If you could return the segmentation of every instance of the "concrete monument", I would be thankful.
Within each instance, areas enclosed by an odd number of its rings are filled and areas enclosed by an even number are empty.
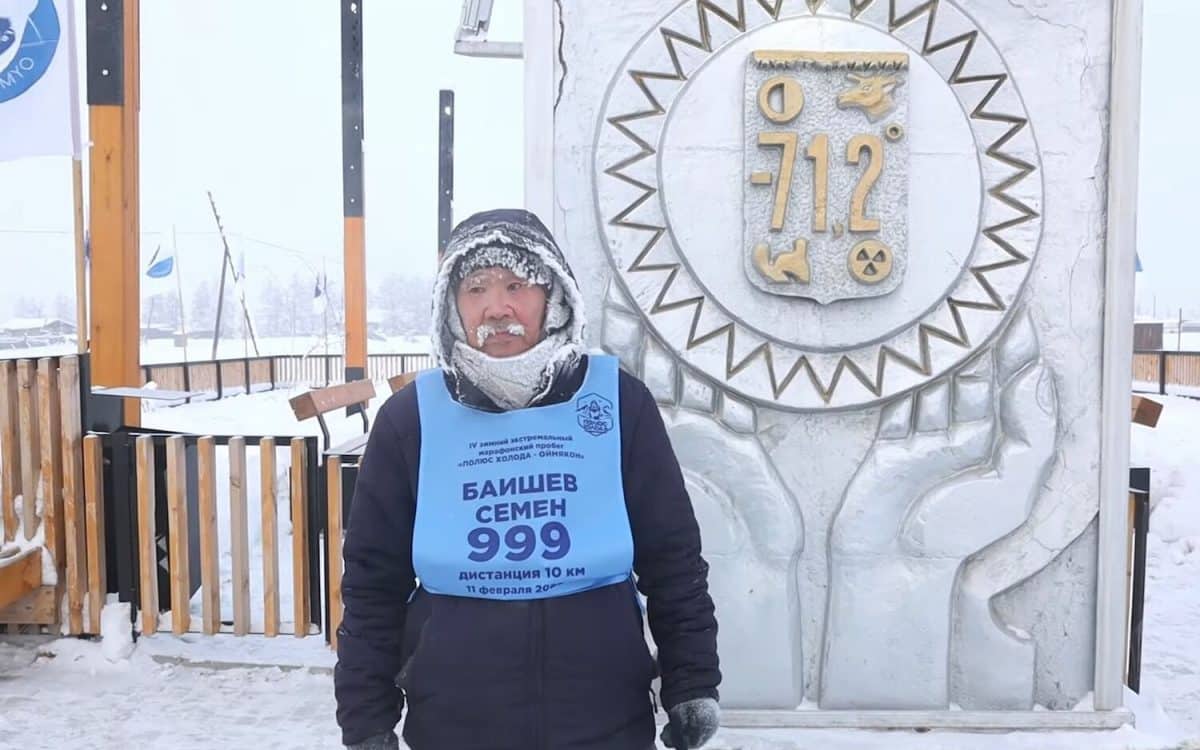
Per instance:
[[[776,724],[991,725],[973,711],[1019,716],[1010,725],[1048,726],[1039,709],[1073,709],[1091,696],[1098,711],[1062,712],[1062,724],[1111,725],[1126,720],[1114,684],[1113,554],[1124,554],[1111,505],[1121,467],[1106,469],[1121,383],[1105,381],[1124,282],[1111,275],[1117,261],[1105,188],[1130,173],[1114,149],[1131,141],[1109,108],[1114,36],[1137,40],[1136,28],[1106,1],[630,0],[555,4],[552,25],[530,20],[526,3],[529,160],[552,163],[532,176],[531,204],[540,202],[587,285],[593,340],[649,383],[661,405],[701,521],[720,623],[726,709],[773,709]]]

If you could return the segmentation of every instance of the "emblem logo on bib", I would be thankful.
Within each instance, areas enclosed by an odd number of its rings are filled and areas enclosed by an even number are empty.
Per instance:
[[[613,403],[607,399],[595,393],[591,393],[579,398],[576,403],[576,410],[578,423],[589,435],[598,436],[608,433],[614,427]]]

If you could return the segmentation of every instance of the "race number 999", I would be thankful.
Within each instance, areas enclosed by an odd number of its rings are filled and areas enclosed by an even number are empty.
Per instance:
[[[529,559],[537,552],[539,540],[542,548],[541,557],[546,560],[561,560],[569,553],[571,546],[570,536],[566,527],[560,522],[550,522],[541,527],[539,534],[530,525],[519,525],[511,527],[503,536],[495,529],[482,526],[469,532],[467,540],[473,551],[468,556],[470,560],[481,563],[491,561],[504,549],[506,559],[513,562],[521,562]]]

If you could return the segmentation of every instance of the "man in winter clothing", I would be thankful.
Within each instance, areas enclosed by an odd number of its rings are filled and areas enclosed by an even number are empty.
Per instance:
[[[563,255],[540,220],[525,211],[501,210],[471,216],[452,232],[433,292],[434,345],[439,366],[388,400],[378,415],[362,461],[344,545],[343,615],[335,680],[337,716],[346,746],[366,750],[398,747],[394,729],[405,707],[404,738],[412,750],[651,750],[654,739],[651,681],[660,673],[669,722],[662,735],[668,747],[700,748],[719,726],[717,630],[695,516],[657,406],[643,383],[618,369],[614,358],[583,354],[584,315],[580,291]],[[658,648],[657,665],[646,645],[638,590],[646,597],[650,629]]]

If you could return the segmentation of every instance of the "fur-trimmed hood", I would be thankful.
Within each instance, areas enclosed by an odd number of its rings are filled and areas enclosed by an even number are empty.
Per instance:
[[[475,214],[461,222],[452,232],[440,263],[433,290],[432,309],[432,345],[436,363],[457,381],[463,376],[453,362],[456,321],[449,317],[458,315],[455,299],[456,269],[474,253],[484,252],[504,254],[506,248],[531,253],[553,277],[548,304],[560,298],[566,311],[565,316],[547,316],[547,334],[563,333],[566,342],[560,357],[556,357],[542,377],[547,386],[559,367],[577,362],[583,351],[585,316],[583,299],[576,280],[562,252],[548,229],[533,213],[519,209],[499,209]]]

